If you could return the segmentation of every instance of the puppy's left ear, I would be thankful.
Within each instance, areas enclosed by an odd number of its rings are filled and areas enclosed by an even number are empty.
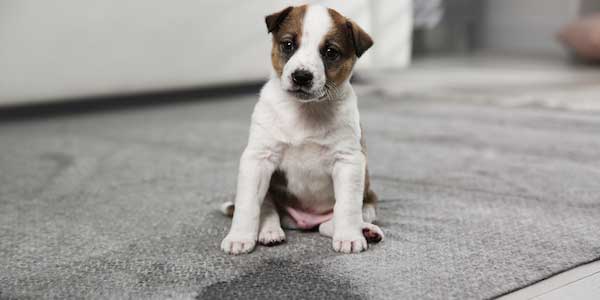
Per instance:
[[[357,57],[359,57],[373,45],[373,41],[371,37],[361,28],[353,21],[347,19],[346,26],[348,30],[349,36],[351,40],[355,50]]]
[[[278,29],[280,24],[282,23],[293,8],[294,7],[290,6],[280,11],[272,14],[265,17],[265,21],[267,26],[268,32],[269,33],[270,33],[277,30]]]

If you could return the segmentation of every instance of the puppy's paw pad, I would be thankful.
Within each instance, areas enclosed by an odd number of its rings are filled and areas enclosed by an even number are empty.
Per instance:
[[[342,240],[334,239],[333,242],[333,247],[334,251],[348,254],[351,253],[358,253],[363,251],[367,249],[368,247],[366,239],[362,237],[358,239],[340,239]]]
[[[369,244],[370,243],[377,243],[383,240],[384,239],[384,235],[382,230],[376,225],[368,223],[365,223],[363,228],[362,231],[363,235]]]
[[[280,244],[284,242],[286,238],[283,229],[279,228],[275,228],[273,229],[267,229],[263,230],[260,232],[258,240],[260,244],[267,246],[274,246]]]
[[[247,239],[235,239],[225,238],[221,244],[221,248],[225,253],[237,255],[235,254],[242,254],[251,252],[255,248],[256,242],[255,240]]]

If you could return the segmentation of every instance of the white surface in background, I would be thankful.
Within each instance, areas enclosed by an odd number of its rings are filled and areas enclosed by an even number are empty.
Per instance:
[[[270,38],[264,25],[264,16],[285,7],[285,1],[235,1],[231,0],[209,1],[185,0],[168,2],[155,0],[114,0],[92,1],[68,0],[41,1],[35,0],[1,0],[0,8],[0,105],[107,94],[118,94],[167,89],[172,89],[261,80],[267,77],[270,71]],[[376,45],[370,56],[366,56],[360,67],[393,67],[404,66],[408,63],[410,50],[410,0],[379,0],[376,5],[366,0],[347,1],[313,1],[330,4],[357,21],[369,31],[375,31]],[[382,21],[382,29],[372,28],[372,5],[377,9],[377,19]]]
[[[0,103],[116,93],[125,93],[157,89],[216,84],[229,80],[237,81],[252,80],[265,76],[269,71],[269,42],[264,23],[264,15],[272,10],[268,4],[260,5],[245,1],[199,1],[185,0],[172,2],[140,0],[121,1],[117,0],[90,1],[68,0],[43,1],[29,0],[5,0],[0,3],[0,96]]]

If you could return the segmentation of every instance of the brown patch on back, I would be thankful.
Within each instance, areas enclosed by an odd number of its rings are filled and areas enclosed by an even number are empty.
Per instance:
[[[307,6],[303,4],[303,6],[294,7],[286,13],[285,17],[281,19],[274,19],[278,21],[277,26],[273,26],[274,30],[272,32],[272,44],[271,61],[274,69],[279,76],[281,76],[284,66],[290,57],[281,52],[280,45],[283,39],[288,38],[292,39],[299,47],[301,41],[303,26],[303,21]],[[267,18],[284,12],[285,10],[269,16]],[[273,18],[279,18],[277,16]]]

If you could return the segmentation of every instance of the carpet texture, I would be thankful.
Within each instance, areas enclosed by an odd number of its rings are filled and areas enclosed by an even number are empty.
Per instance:
[[[403,93],[361,92],[362,120],[367,136],[372,183],[380,198],[379,221],[387,239],[359,255],[342,255],[332,252],[330,239],[313,232],[287,231],[288,242],[278,247],[258,247],[250,256],[228,256],[218,249],[231,221],[217,212],[220,203],[233,198],[238,158],[247,139],[249,117],[256,96],[218,98],[190,103],[61,116],[0,123],[0,298],[92,298],[207,299],[260,298],[381,299],[470,299],[493,298],[575,266],[600,258],[600,120],[595,114],[521,106],[506,107],[469,101],[446,101],[444,93]]]

